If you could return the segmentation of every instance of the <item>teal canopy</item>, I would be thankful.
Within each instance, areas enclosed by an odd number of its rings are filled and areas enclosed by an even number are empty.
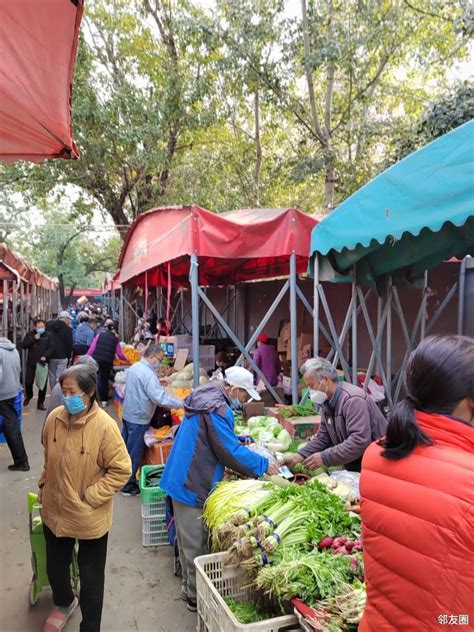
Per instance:
[[[395,279],[413,282],[425,271],[452,257],[462,258],[469,254],[474,255],[474,119],[446,134],[408,156],[379,175],[347,199],[312,230],[311,255],[318,253],[327,257],[322,265],[329,263],[338,274],[347,275],[355,263],[358,279],[372,285],[386,275],[394,275]]]

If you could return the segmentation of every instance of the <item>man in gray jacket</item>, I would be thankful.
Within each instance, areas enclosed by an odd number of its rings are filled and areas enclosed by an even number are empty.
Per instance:
[[[126,371],[125,397],[122,412],[122,422],[123,426],[122,435],[132,461],[132,475],[121,493],[126,496],[137,495],[139,491],[136,475],[137,471],[141,464],[145,448],[144,437],[154,413],[157,405],[167,408],[182,408],[183,400],[167,396],[162,386],[156,372],[164,357],[164,353],[160,346],[156,344],[147,348],[142,359]]]
[[[0,337],[0,414],[3,418],[3,432],[9,448],[11,452],[14,463],[7,468],[12,471],[29,471],[29,466],[28,459],[20,429],[18,416],[14,403],[20,389],[20,378],[21,374],[20,357],[18,352],[14,344],[4,337]]]
[[[338,373],[330,362],[322,358],[316,358],[307,361],[302,368],[305,384],[309,388],[311,400],[321,407],[321,424],[318,433],[307,445],[285,461],[290,468],[301,461],[310,471],[322,466],[336,466],[343,465],[347,470],[360,472],[363,454],[370,444],[384,436],[387,428],[387,421],[373,399],[359,387],[338,380]]]

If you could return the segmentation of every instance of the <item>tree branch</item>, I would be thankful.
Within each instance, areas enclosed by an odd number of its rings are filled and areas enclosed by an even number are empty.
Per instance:
[[[408,0],[403,0],[404,4],[412,10],[423,15],[442,20],[448,22],[452,23],[455,21],[442,15],[433,13],[415,6]]]

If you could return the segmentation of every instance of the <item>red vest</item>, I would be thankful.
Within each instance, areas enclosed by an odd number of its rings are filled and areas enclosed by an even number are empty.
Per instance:
[[[435,441],[432,446],[418,448],[408,457],[395,462],[381,457],[381,447],[374,443],[366,451],[363,461],[361,479],[361,511],[363,523],[364,557],[368,599],[364,616],[358,632],[428,632],[453,629],[474,631],[474,428],[445,416],[416,411],[418,424]]]

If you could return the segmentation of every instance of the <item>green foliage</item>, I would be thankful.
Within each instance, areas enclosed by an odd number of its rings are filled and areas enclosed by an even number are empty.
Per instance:
[[[306,0],[307,25],[300,14],[288,16],[289,3],[280,0],[216,0],[210,10],[188,0],[97,0],[87,3],[77,61],[73,95],[73,131],[82,157],[77,161],[54,160],[40,165],[20,163],[0,166],[0,175],[9,197],[2,214],[12,214],[12,205],[42,205],[45,209],[69,194],[71,186],[80,193],[71,210],[73,220],[98,211],[110,216],[122,235],[136,215],[159,205],[196,203],[217,211],[241,207],[298,207],[306,211],[330,210],[381,170],[389,159],[457,124],[472,112],[472,91],[461,87],[450,102],[427,110],[449,87],[448,76],[453,65],[467,57],[469,38],[473,31],[473,15],[468,3],[460,0]],[[10,192],[22,193],[19,202]]]

